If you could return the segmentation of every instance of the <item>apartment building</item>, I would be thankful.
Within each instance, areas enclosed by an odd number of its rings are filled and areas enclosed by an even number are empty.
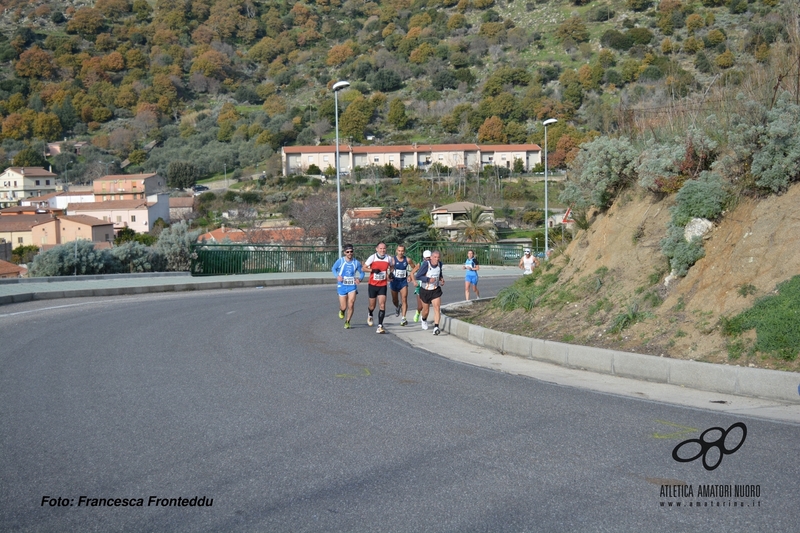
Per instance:
[[[414,144],[410,145],[384,146],[364,146],[340,145],[339,156],[339,168],[341,172],[350,173],[355,167],[382,166],[389,164],[400,170],[416,168],[427,170],[435,163],[452,168],[478,170],[489,165],[513,168],[515,160],[520,159],[526,172],[542,161],[541,148],[535,144],[495,145],[461,144]],[[311,165],[315,165],[323,172],[330,167],[335,168],[336,146],[288,146],[282,148],[282,171],[284,176],[306,172]]]
[[[45,195],[56,191],[56,181],[57,175],[40,167],[9,167],[0,174],[0,208],[19,205],[20,201],[27,198]]]
[[[93,181],[93,192],[95,196],[95,201],[99,202],[129,200],[142,200],[151,195],[166,191],[166,180],[155,172],[147,174],[115,175],[104,176]]]

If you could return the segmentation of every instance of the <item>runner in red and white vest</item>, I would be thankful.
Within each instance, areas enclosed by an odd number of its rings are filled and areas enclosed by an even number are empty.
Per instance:
[[[379,308],[377,333],[385,333],[383,322],[385,315],[385,310],[387,291],[387,287],[393,268],[393,262],[392,257],[387,255],[386,250],[387,250],[385,242],[380,242],[376,247],[376,253],[371,255],[363,264],[363,268],[365,272],[369,272],[368,293],[369,301],[367,325],[373,326],[373,312],[377,304]]]

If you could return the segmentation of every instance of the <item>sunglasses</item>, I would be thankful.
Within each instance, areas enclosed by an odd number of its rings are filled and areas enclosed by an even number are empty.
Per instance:
[[[345,250],[344,253],[353,253],[353,250]]]

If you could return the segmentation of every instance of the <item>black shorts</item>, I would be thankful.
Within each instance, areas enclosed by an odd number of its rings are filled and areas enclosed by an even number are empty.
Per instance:
[[[441,287],[437,287],[436,289],[430,290],[421,289],[419,292],[419,296],[423,303],[427,304],[431,304],[432,301],[438,298],[441,298],[443,293]]]
[[[380,295],[387,296],[387,285],[381,286],[369,285],[368,287],[368,295],[369,299],[373,299],[378,298],[376,297]]]

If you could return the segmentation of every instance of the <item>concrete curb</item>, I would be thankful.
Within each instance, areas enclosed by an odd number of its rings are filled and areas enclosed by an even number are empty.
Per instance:
[[[444,315],[443,330],[472,344],[497,351],[501,353],[577,369],[646,381],[670,384],[700,390],[800,404],[800,374],[773,370],[724,365],[659,357],[563,343],[508,334],[470,324]],[[444,314],[448,308],[454,308],[470,304],[461,302],[441,307]]]
[[[220,280],[175,282],[167,284],[136,286],[102,287],[84,289],[52,290],[43,290],[0,296],[0,305],[38,300],[84,297],[99,297],[143,294],[152,293],[246,288],[303,285],[335,284],[336,280],[332,278],[283,278],[279,279],[254,279],[244,280],[240,279]],[[189,278],[194,281],[199,278]]]

